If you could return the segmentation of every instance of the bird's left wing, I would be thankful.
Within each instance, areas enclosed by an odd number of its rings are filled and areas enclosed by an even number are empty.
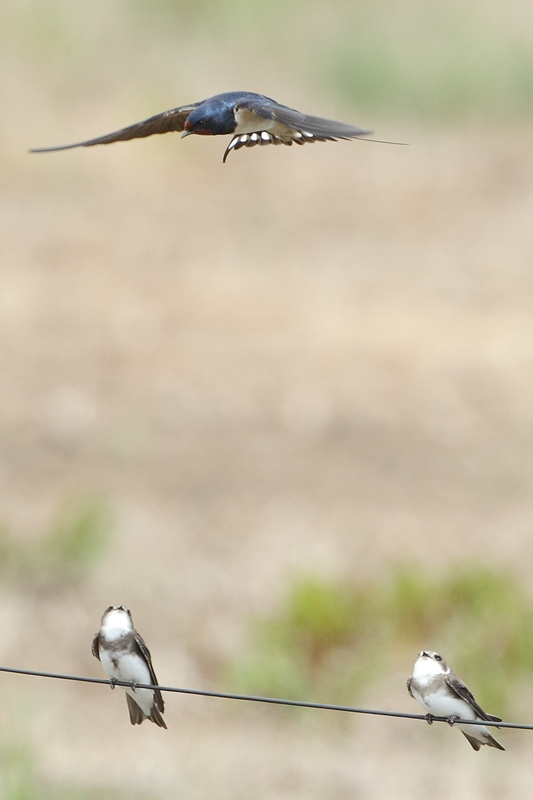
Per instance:
[[[134,640],[136,645],[147,665],[149,670],[151,682],[154,686],[158,685],[158,681],[152,664],[151,655],[149,650],[140,634],[136,633]],[[162,713],[164,710],[164,704],[160,690],[156,689],[154,692],[157,707]]]
[[[306,115],[269,99],[260,97],[258,98],[247,98],[236,104],[236,111],[242,108],[251,111],[260,118],[273,120],[294,130],[311,134],[317,139],[328,140],[339,138],[347,139],[370,135],[372,131],[328,119]]]
[[[411,687],[412,677],[410,677],[406,682],[407,689],[412,698],[415,699]]]
[[[69,145],[46,148],[33,149],[29,152],[49,152],[70,149],[78,147],[85,147],[147,137],[156,134],[162,134],[175,131],[183,131],[185,122],[188,116],[202,101],[171,109],[109,134],[103,136]]]
[[[250,96],[238,100],[234,109],[236,121],[251,131],[234,135],[226,150],[223,159],[224,163],[230,151],[246,147],[252,147],[256,145],[283,144],[291,146],[293,142],[300,145],[317,141],[334,141],[338,139],[346,139],[357,138],[369,135],[373,131],[326,119],[305,115],[262,96]]]
[[[445,679],[448,686],[454,693],[468,704],[477,715],[481,719],[488,721],[501,722],[501,718],[496,717],[488,714],[481,708],[468,688],[460,678],[452,672]]]

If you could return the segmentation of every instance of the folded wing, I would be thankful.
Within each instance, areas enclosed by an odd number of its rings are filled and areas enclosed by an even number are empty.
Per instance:
[[[469,704],[472,709],[480,719],[490,722],[502,722],[501,718],[490,715],[481,708],[468,688],[460,678],[452,673],[446,677],[446,684],[454,691],[456,695]]]

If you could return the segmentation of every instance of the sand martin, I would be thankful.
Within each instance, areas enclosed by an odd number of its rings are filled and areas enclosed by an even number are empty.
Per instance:
[[[407,687],[410,694],[427,712],[427,719],[430,725],[434,716],[448,718],[449,725],[454,725],[457,719],[502,722],[501,718],[490,715],[482,710],[465,684],[448,666],[439,654],[433,651],[421,651],[415,663],[412,677],[407,680]],[[501,750],[505,749],[491,734],[485,725],[466,725],[456,724],[474,749],[478,751],[483,744]]]
[[[100,629],[93,639],[92,648],[93,655],[98,658],[111,681],[118,680],[132,683],[132,687],[124,687],[132,725],[140,724],[147,718],[162,728],[167,728],[162,716],[164,704],[160,690],[135,688],[136,684],[157,685],[158,682],[153,668],[150,653],[144,641],[134,627],[129,609],[121,605],[108,607],[102,617]]]
[[[300,144],[367,137],[372,131],[343,123],[306,115],[259,94],[241,91],[218,94],[205,100],[169,110],[109,134],[70,145],[35,149],[30,152],[47,152],[123,141],[176,131],[182,132],[182,138],[192,134],[207,135],[233,135],[223,157],[223,163],[232,150],[259,145]]]

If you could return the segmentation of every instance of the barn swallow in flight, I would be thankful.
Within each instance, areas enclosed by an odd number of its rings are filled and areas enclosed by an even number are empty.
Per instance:
[[[451,726],[459,719],[493,722],[502,722],[501,718],[487,714],[478,704],[472,694],[464,683],[450,668],[438,653],[431,651],[421,651],[415,663],[412,677],[407,680],[407,688],[411,696],[418,701],[427,712],[427,720],[431,724],[434,716],[446,717]],[[474,749],[478,752],[483,744],[501,750],[505,749],[490,733],[484,724],[475,725],[471,724],[464,725],[456,724]]]
[[[281,144],[290,145],[294,142],[300,145],[310,142],[367,137],[372,131],[343,123],[306,115],[280,104],[265,96],[249,92],[229,92],[216,95],[206,100],[172,109],[107,135],[66,146],[34,149],[29,152],[48,152],[122,141],[175,131],[183,131],[182,138],[191,134],[208,135],[221,135],[232,134],[232,138],[224,153],[223,163],[232,150],[258,145]]]
[[[140,724],[147,718],[162,728],[167,728],[162,716],[164,705],[161,693],[158,689],[150,689],[136,688],[136,684],[157,685],[158,682],[153,668],[150,653],[143,639],[134,627],[129,609],[121,605],[108,607],[102,617],[100,629],[93,639],[92,654],[99,659],[105,671],[110,678],[112,689],[116,680],[130,683],[125,689],[131,724]]]

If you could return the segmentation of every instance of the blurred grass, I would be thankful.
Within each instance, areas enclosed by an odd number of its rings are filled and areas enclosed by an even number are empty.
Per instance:
[[[0,43],[4,50],[34,63],[39,73],[57,82],[58,92],[66,92],[74,83],[79,91],[106,90],[107,83],[127,81],[129,75],[142,93],[150,85],[161,94],[167,80],[169,92],[186,92],[175,103],[188,102],[187,86],[195,84],[195,74],[206,64],[214,91],[220,91],[220,79],[240,83],[224,87],[268,91],[269,82],[278,87],[285,75],[332,98],[331,106],[345,104],[389,116],[414,117],[431,121],[476,119],[531,118],[533,106],[533,50],[528,32],[533,25],[533,9],[516,3],[428,4],[420,0],[398,2],[361,0],[355,3],[339,0],[327,5],[301,0],[265,3],[254,0],[175,2],[171,0],[96,2],[90,6],[58,0],[29,0],[22,4],[9,0],[0,16]],[[261,74],[261,87],[254,85]],[[267,75],[260,67],[268,64]],[[291,103],[291,96],[279,100]]]
[[[230,682],[239,691],[343,703],[350,703],[372,683],[387,674],[393,664],[404,663],[410,668],[421,649],[436,649],[471,687],[482,706],[505,717],[513,714],[518,688],[533,677],[533,601],[510,573],[472,564],[455,567],[441,574],[433,575],[415,566],[399,566],[381,579],[355,585],[343,580],[335,581],[306,576],[295,579],[275,612],[250,623],[249,648],[244,658],[235,661],[229,670]]]
[[[39,539],[25,540],[12,536],[6,526],[0,532],[0,574],[7,578],[23,581],[34,581],[38,583],[61,580],[78,579],[85,577],[98,562],[106,550],[113,532],[114,520],[112,511],[108,503],[99,497],[92,497],[87,499],[71,501],[63,507],[47,533]]]
[[[533,50],[529,42],[489,23],[442,4],[432,4],[411,19],[412,27],[407,29],[405,23],[393,30],[384,28],[382,20],[373,18],[362,36],[354,38],[351,31],[340,34],[336,46],[324,55],[328,85],[346,100],[382,112],[439,121],[446,118],[452,121],[499,115],[531,116],[533,95]]]

